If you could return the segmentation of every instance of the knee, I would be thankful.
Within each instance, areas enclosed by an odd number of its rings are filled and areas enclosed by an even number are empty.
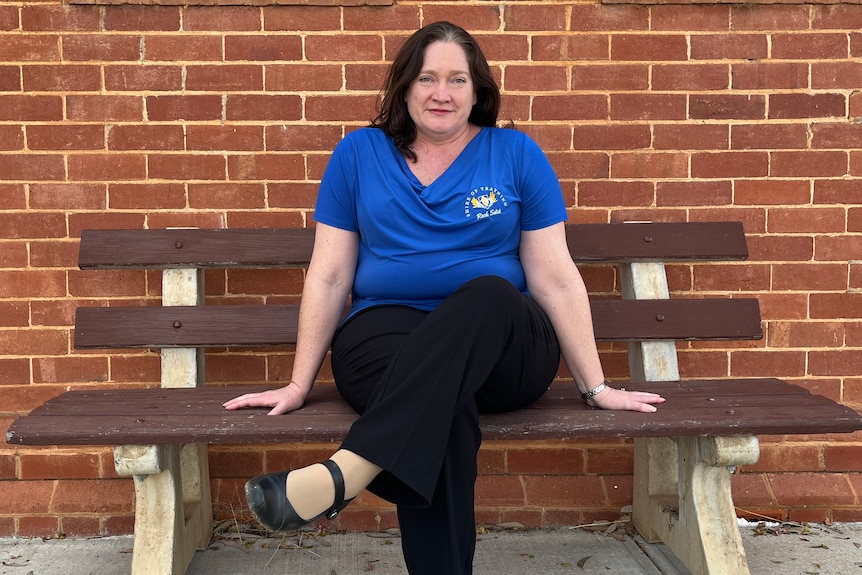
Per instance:
[[[473,308],[478,310],[489,305],[492,309],[511,309],[525,296],[509,281],[499,276],[487,275],[475,278],[462,285],[456,292],[462,298],[469,300]]]

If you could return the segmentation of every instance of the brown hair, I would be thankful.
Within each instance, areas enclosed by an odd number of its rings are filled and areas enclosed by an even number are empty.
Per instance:
[[[379,113],[370,125],[379,128],[393,138],[396,148],[413,162],[417,160],[415,152],[410,148],[416,137],[415,125],[409,114],[405,98],[406,93],[421,71],[427,46],[437,41],[452,42],[462,47],[468,60],[469,70],[476,92],[476,103],[471,110],[469,121],[478,126],[495,126],[500,106],[500,92],[484,54],[475,39],[464,29],[448,22],[442,21],[425,26],[409,37],[396,56],[387,73],[382,90],[383,95]]]

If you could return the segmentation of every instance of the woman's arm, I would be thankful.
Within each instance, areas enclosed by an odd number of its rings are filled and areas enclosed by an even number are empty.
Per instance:
[[[252,406],[272,406],[271,415],[286,413],[302,406],[313,384],[343,313],[345,303],[352,287],[357,263],[359,240],[358,234],[323,224],[317,224],[313,252],[304,285],[300,307],[296,350],[291,380],[287,386],[261,393],[246,394],[230,400],[223,405],[230,410]]]
[[[580,274],[570,256],[566,241],[564,224],[560,223],[543,229],[521,232],[520,256],[530,294],[549,316],[558,338],[563,358],[581,392],[591,391],[605,381],[595,341],[587,292]],[[628,392],[608,387],[590,399],[592,403],[605,409],[621,409],[639,411],[655,411],[654,403],[660,403],[665,400],[654,393]]]

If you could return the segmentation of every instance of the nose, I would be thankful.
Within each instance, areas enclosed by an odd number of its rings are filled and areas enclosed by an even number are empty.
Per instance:
[[[446,82],[438,82],[437,85],[436,90],[434,90],[433,97],[436,101],[449,101],[450,97],[448,86]]]

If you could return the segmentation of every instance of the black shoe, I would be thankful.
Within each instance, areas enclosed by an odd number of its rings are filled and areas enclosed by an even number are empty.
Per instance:
[[[245,486],[246,498],[250,510],[259,523],[274,531],[293,531],[322,517],[332,520],[353,500],[344,500],[345,488],[343,475],[337,464],[331,460],[327,460],[321,463],[330,471],[335,488],[335,498],[332,506],[319,515],[307,520],[301,518],[296,512],[288,500],[286,494],[286,480],[289,472],[285,471],[258,476],[248,481]]]

